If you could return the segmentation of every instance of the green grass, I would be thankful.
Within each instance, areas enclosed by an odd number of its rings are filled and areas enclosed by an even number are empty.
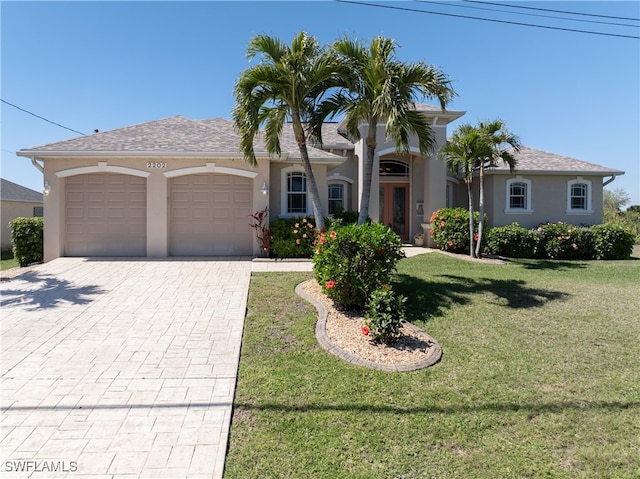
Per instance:
[[[408,296],[408,318],[436,338],[444,348],[443,360],[432,368],[409,373],[390,373],[354,366],[324,352],[314,338],[315,309],[295,294],[293,287],[311,274],[254,274],[251,285],[225,474],[226,478],[640,478],[640,299],[640,261],[590,262],[513,261],[505,265],[478,264],[438,254],[428,254],[401,261],[394,288]]]
[[[6,252],[2,252],[0,258],[0,270],[4,271],[13,268],[18,267],[19,265],[17,260],[13,258],[13,254],[10,250]]]

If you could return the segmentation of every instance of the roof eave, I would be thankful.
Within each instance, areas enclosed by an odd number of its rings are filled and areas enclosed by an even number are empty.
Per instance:
[[[621,176],[625,174],[625,172],[620,170],[601,171],[579,170],[536,170],[532,169],[524,170],[519,170],[517,169],[512,172],[508,170],[485,170],[485,174],[514,175],[519,175],[526,174],[535,175],[564,176],[568,175],[589,176]]]

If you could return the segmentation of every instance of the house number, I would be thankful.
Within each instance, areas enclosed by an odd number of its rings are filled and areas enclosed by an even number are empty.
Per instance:
[[[167,162],[147,162],[147,168],[150,169],[158,169],[167,168]]]

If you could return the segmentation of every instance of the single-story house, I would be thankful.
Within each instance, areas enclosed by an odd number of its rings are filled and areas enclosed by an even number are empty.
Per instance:
[[[252,214],[268,207],[271,219],[312,214],[301,157],[290,128],[283,132],[281,156],[271,158],[260,139],[256,140],[257,167],[246,162],[240,152],[238,135],[231,120],[221,119],[194,120],[176,116],[18,151],[44,173],[45,186],[50,193],[45,197],[45,261],[61,256],[241,256],[259,254],[259,246],[250,225]],[[515,174],[497,167],[488,172],[486,182],[487,211],[495,225],[517,221],[529,227],[541,221],[573,221],[594,224],[602,221],[602,185],[624,172],[526,148],[520,154],[521,165]],[[390,225],[406,241],[425,229],[431,213],[441,207],[467,204],[465,184],[447,174],[445,164],[434,155],[423,157],[415,144],[403,155],[384,136],[384,125],[380,125],[372,189],[370,217]],[[338,209],[357,210],[361,192],[362,160],[366,155],[365,141],[350,142],[339,123],[324,124],[322,145],[309,145],[309,154],[325,214],[331,214]],[[465,114],[461,111],[447,111],[420,103],[415,107],[428,117],[439,146],[447,140],[447,125]]]
[[[42,193],[4,179],[0,179],[0,196],[1,240],[1,251],[10,251],[13,245],[11,239],[12,232],[9,223],[16,218],[21,217],[43,217],[43,195]]]

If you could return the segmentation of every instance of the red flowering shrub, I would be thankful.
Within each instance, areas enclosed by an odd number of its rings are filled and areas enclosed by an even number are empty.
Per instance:
[[[322,286],[325,293],[336,302],[346,306],[364,307],[372,293],[384,284],[388,284],[399,260],[404,256],[401,239],[385,225],[380,223],[343,226],[318,236],[315,247],[316,252],[313,257],[315,279]],[[332,288],[326,287],[330,280]]]
[[[469,211],[463,208],[441,208],[433,213],[430,219],[431,229],[431,235],[439,249],[456,253],[469,253]],[[474,212],[474,239],[476,242],[478,238],[477,234],[479,217],[479,212]],[[484,231],[487,231],[485,214]]]
[[[402,324],[405,320],[405,304],[406,298],[401,295],[396,296],[390,285],[383,285],[373,292],[369,300],[365,317],[366,327],[369,327],[372,340],[389,344],[395,342],[401,335],[401,330]]]

